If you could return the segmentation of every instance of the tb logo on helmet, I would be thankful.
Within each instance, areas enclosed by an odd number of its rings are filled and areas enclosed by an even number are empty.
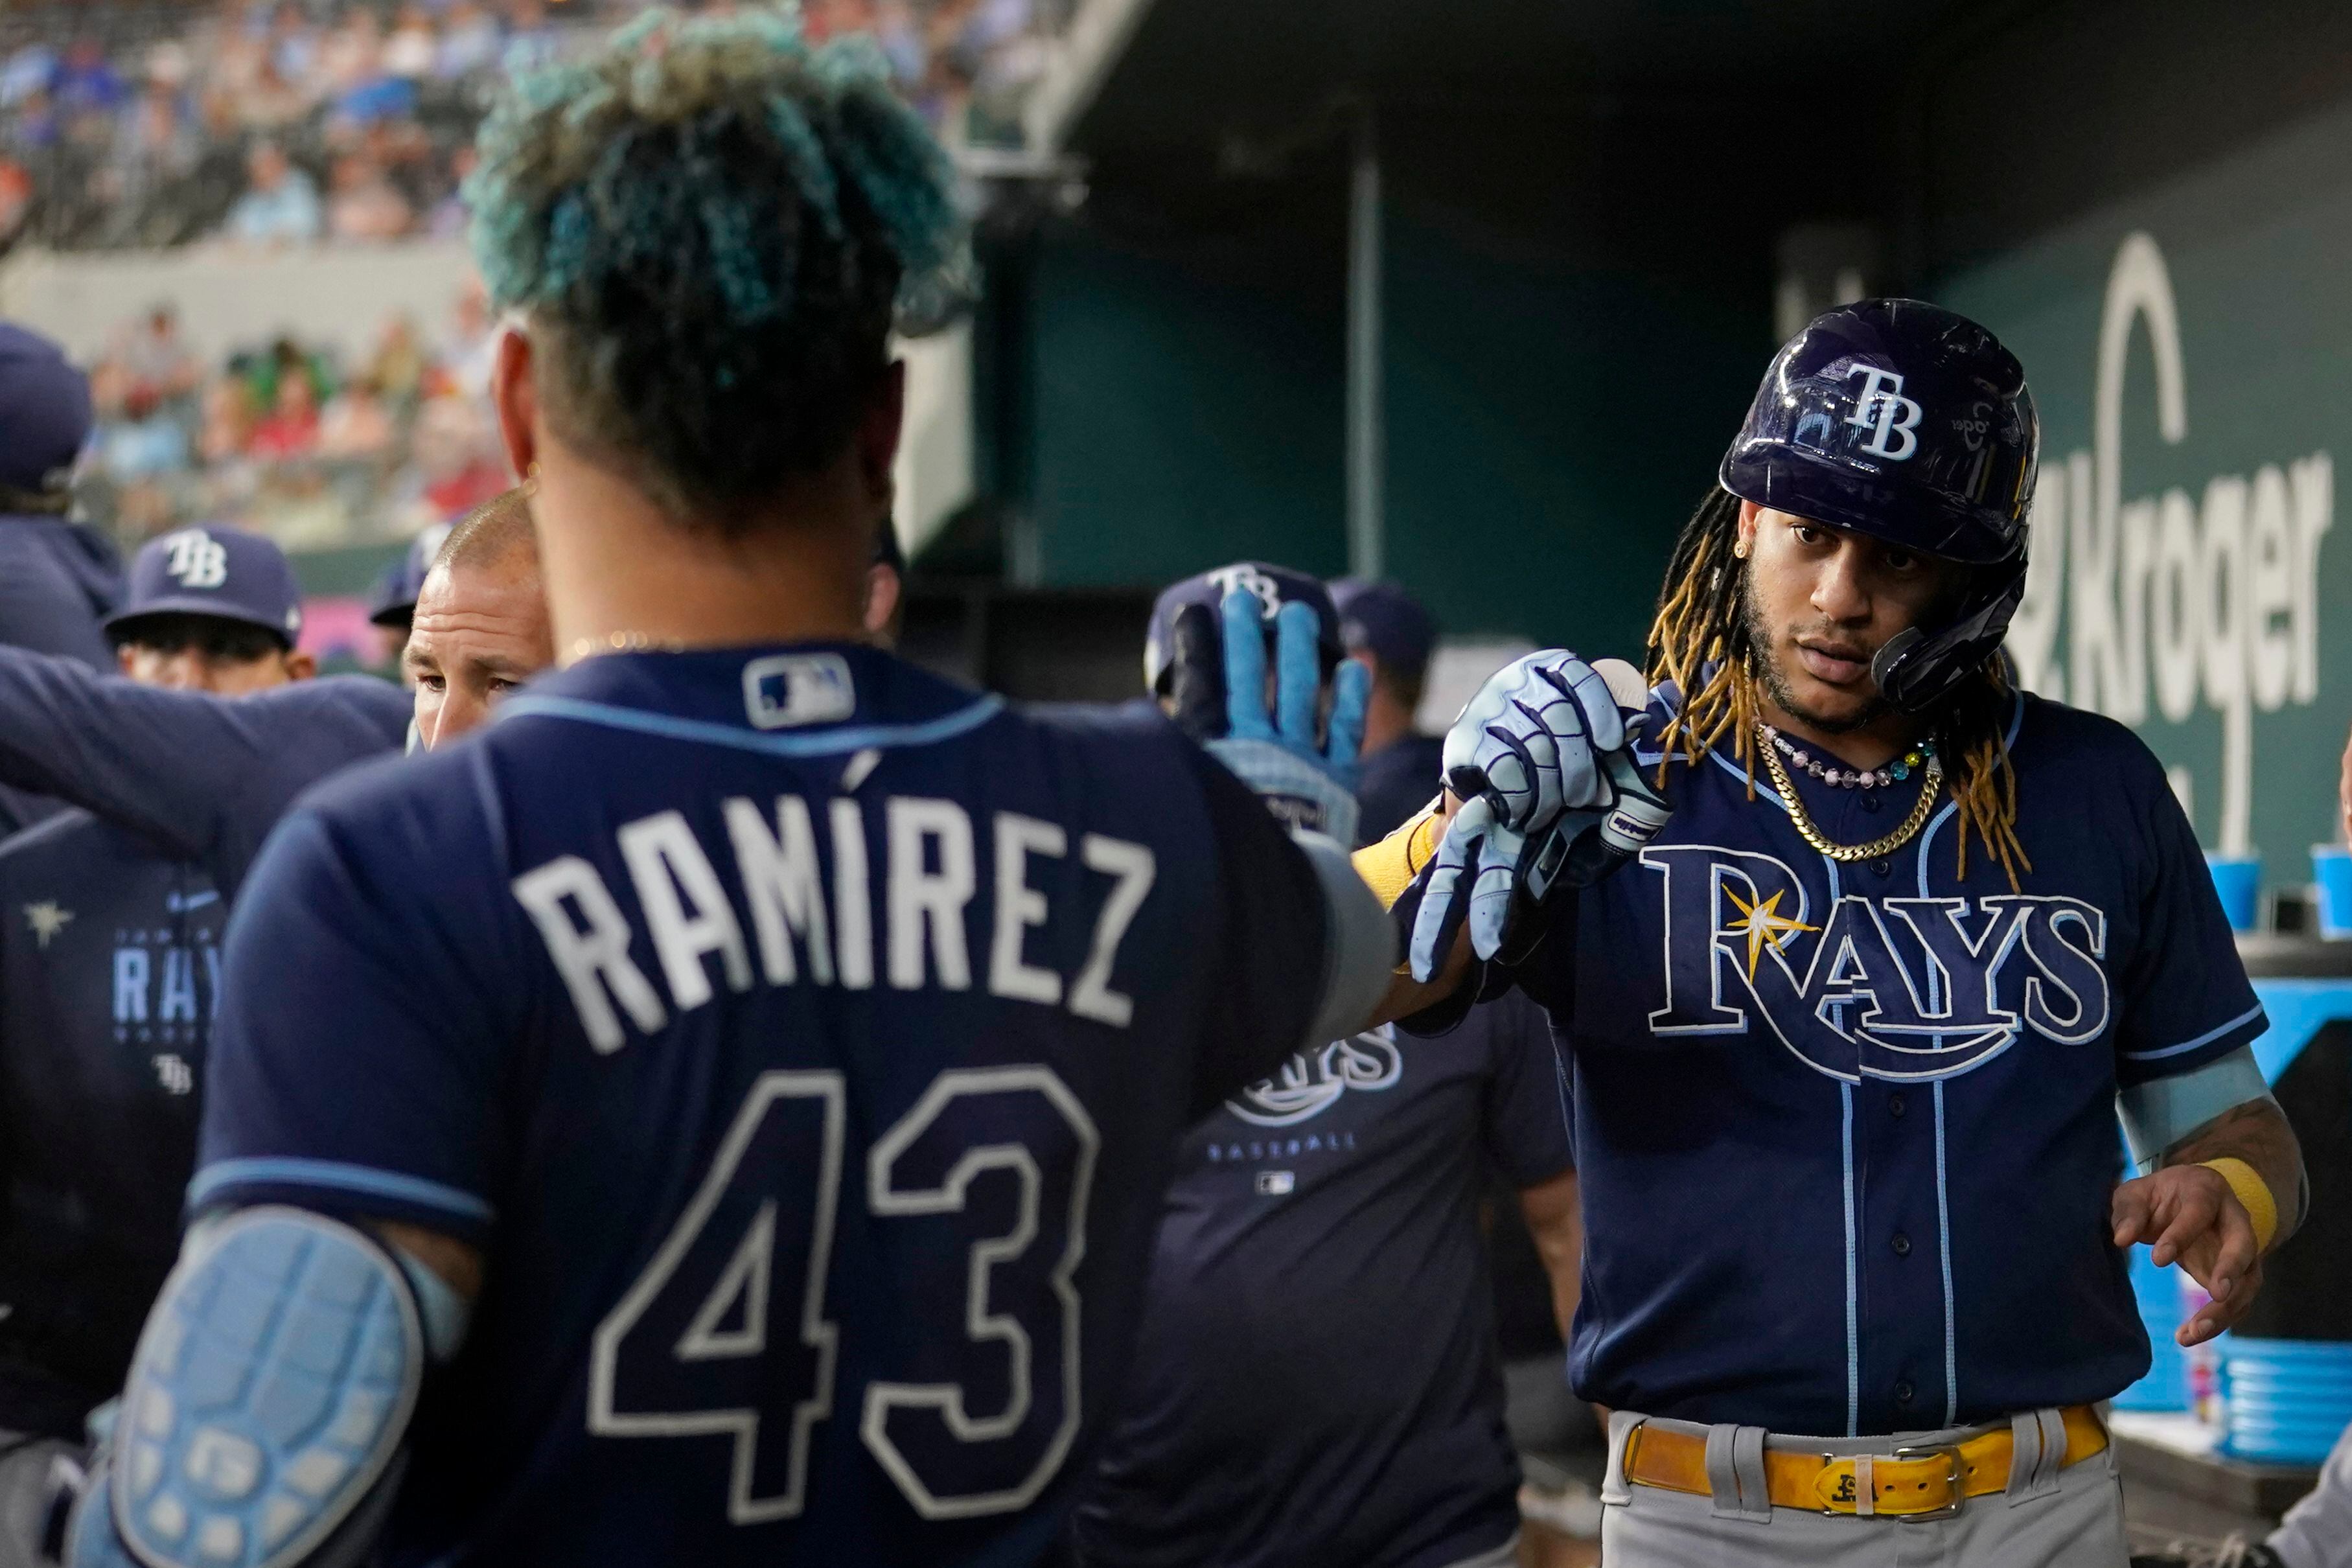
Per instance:
[[[1920,404],[1902,395],[1904,375],[1873,365],[1856,364],[1848,371],[1848,377],[1863,376],[1864,385],[1847,426],[1872,430],[1872,436],[1859,446],[1861,450],[1891,461],[1906,461],[1916,451],[1918,443],[1916,432],[1924,413]],[[1890,448],[1889,437],[1899,437],[1900,445]]]
[[[170,536],[164,542],[167,552],[166,573],[186,588],[207,589],[219,587],[226,579],[226,549],[201,529],[189,529]]]
[[[1271,621],[1278,616],[1282,602],[1279,584],[1273,577],[1245,563],[1213,571],[1206,574],[1221,596],[1229,595],[1237,589],[1246,590],[1258,598],[1263,607],[1263,618]]]

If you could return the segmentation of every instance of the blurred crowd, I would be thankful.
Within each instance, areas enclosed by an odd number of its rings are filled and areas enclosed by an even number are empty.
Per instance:
[[[498,85],[518,69],[594,35],[636,8],[632,0],[225,0],[217,6],[82,5],[14,9],[0,16],[0,247],[23,239],[55,248],[160,247],[214,238],[252,247],[381,242],[418,235],[456,235],[465,221],[457,189],[470,167],[472,133]],[[880,43],[901,89],[950,142],[1017,141],[1019,99],[1044,65],[1040,26],[1057,22],[1073,0],[805,0],[811,33],[870,32]]]
[[[298,549],[397,539],[455,518],[510,483],[485,398],[492,326],[478,288],[457,299],[446,321],[428,328],[402,314],[385,321],[367,355],[349,363],[331,348],[282,337],[206,363],[187,347],[173,310],[162,306],[125,328],[89,370],[96,422],[79,490],[89,513],[130,543],[195,521],[232,521]]]

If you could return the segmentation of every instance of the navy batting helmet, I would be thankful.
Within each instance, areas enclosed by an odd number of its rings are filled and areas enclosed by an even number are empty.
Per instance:
[[[1188,606],[1202,605],[1213,615],[1228,595],[1237,589],[1246,589],[1259,598],[1268,638],[1272,638],[1276,616],[1283,604],[1295,601],[1307,604],[1317,615],[1319,661],[1327,676],[1344,655],[1339,618],[1326,585],[1315,576],[1260,562],[1241,562],[1190,577],[1162,591],[1154,605],[1147,631],[1145,674],[1147,686],[1158,695],[1167,695],[1170,676],[1177,658],[1177,618]]]
[[[2023,591],[2027,523],[2037,468],[2039,424],[2020,362],[1982,326],[1917,300],[1869,300],[1840,307],[1815,319],[1777,353],[1719,472],[1722,488],[1742,500],[1979,568],[1977,583],[1947,626],[1908,628],[1882,647],[1872,666],[1882,696],[1907,712],[1929,709],[1999,646]]]

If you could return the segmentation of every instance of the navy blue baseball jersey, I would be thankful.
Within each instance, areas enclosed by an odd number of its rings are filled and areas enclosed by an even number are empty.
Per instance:
[[[193,1166],[201,1077],[217,988],[223,903],[198,868],[165,858],[127,831],[77,811],[58,816],[0,846],[0,1428],[78,1437],[87,1411],[120,1391],[145,1312],[175,1258],[182,1198]]]
[[[233,918],[194,1205],[276,1201],[418,1223],[482,1245],[488,1272],[463,1352],[422,1405],[390,1547],[394,1563],[1031,1563],[1050,1547],[1130,1342],[1171,1152],[1181,1129],[1297,1047],[1312,1026],[1329,922],[1317,873],[1257,800],[1151,709],[1021,711],[863,647],[600,656],[541,681],[458,747],[337,778],[298,806],[268,846]]]
[[[268,831],[301,791],[344,765],[403,747],[412,710],[409,694],[373,677],[345,676],[301,682],[236,698],[152,687],[95,672],[74,661],[0,647],[0,784],[53,795],[133,829],[174,857],[198,861],[224,895],[232,898]]]
[[[121,562],[112,543],[95,529],[52,516],[0,516],[0,645],[75,659],[93,669],[112,671],[116,658],[101,623],[118,606],[124,591]],[[61,804],[0,784],[0,837],[58,811]]]
[[[1357,792],[1361,810],[1357,837],[1362,844],[1376,843],[1429,805],[1442,788],[1444,738],[1412,733],[1362,758],[1360,783]]]
[[[1518,1468],[1505,1426],[1488,1274],[1477,1221],[1489,1162],[1515,1189],[1550,1180],[1571,1164],[1560,1075],[1542,1012],[1516,994],[1474,1008],[1459,1029],[1427,1040],[1400,1039],[1386,1028],[1293,1055],[1276,1075],[1244,1089],[1184,1137],[1158,1240],[1143,1329],[1118,1420],[1073,1529],[1085,1568],[1276,1568],[1317,1562],[1359,1568],[1438,1568],[1498,1547],[1517,1532]]]
[[[1586,1286],[1572,1340],[1571,1376],[1586,1399],[1651,1415],[1822,1436],[1926,1429],[2109,1397],[2147,1371],[2150,1352],[2109,1227],[2119,1087],[2193,1069],[2250,1042],[2264,1026],[2190,827],[2146,744],[2113,721],[2021,695],[2009,722],[2026,868],[2018,891],[1978,842],[1957,878],[1957,807],[1948,800],[1911,842],[1881,858],[1840,864],[1807,847],[1779,795],[1719,754],[1668,770],[1674,818],[1637,861],[1582,895],[1571,942],[1547,941],[1520,978],[1572,1042],[1574,1135],[1588,1235]],[[1919,784],[1837,789],[1800,775],[1801,804],[1832,843],[1866,844],[1899,824]],[[1672,689],[1654,695],[1650,734],[1662,732]]]

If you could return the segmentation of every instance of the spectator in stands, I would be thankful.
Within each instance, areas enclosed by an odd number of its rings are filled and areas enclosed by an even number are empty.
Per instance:
[[[288,79],[274,58],[264,57],[253,86],[237,98],[239,117],[244,126],[250,130],[273,132],[289,128],[307,116],[310,106],[306,94]]]
[[[224,375],[205,388],[197,452],[207,464],[227,464],[244,456],[249,446],[256,419],[256,405],[250,384],[240,376]]]
[[[333,171],[333,191],[329,208],[329,231],[334,238],[344,241],[378,242],[394,239],[408,230],[414,216],[408,203],[387,180],[381,167],[361,153],[348,153],[337,160]]]
[[[382,65],[387,74],[415,81],[433,74],[439,48],[430,13],[422,5],[412,3],[403,7],[394,32],[385,44]]]
[[[240,242],[259,247],[312,242],[320,232],[321,212],[316,190],[308,174],[291,165],[282,150],[265,141],[256,145],[248,158],[249,188],[230,214],[229,233]]]
[[[1373,681],[1361,750],[1360,837],[1368,843],[1381,839],[1439,794],[1443,740],[1417,732],[1414,722],[1436,638],[1436,626],[1418,601],[1397,585],[1349,579],[1332,584],[1332,598],[1340,616],[1342,639],[1350,655],[1371,669]]]
[[[394,423],[372,380],[363,375],[352,380],[331,398],[320,418],[317,447],[320,457],[331,458],[375,458],[389,452],[396,435]]]
[[[421,397],[428,363],[413,318],[404,311],[387,321],[363,373],[391,406],[405,411],[414,408]]]
[[[120,404],[101,424],[98,433],[96,460],[112,477],[126,481],[156,479],[185,469],[191,458],[185,426],[151,386],[133,383],[121,390]]]
[[[275,401],[270,412],[255,426],[247,448],[252,456],[275,461],[310,455],[317,446],[320,424],[315,392],[310,376],[303,374],[286,374],[278,378]]]
[[[202,369],[180,334],[176,308],[170,301],[159,301],[127,332],[110,357],[127,375],[131,389],[144,388],[167,403],[194,395],[202,380]]]
[[[497,61],[501,43],[497,23],[476,0],[458,0],[449,10],[446,26],[439,40],[435,74],[445,80],[460,79],[492,67]]]

